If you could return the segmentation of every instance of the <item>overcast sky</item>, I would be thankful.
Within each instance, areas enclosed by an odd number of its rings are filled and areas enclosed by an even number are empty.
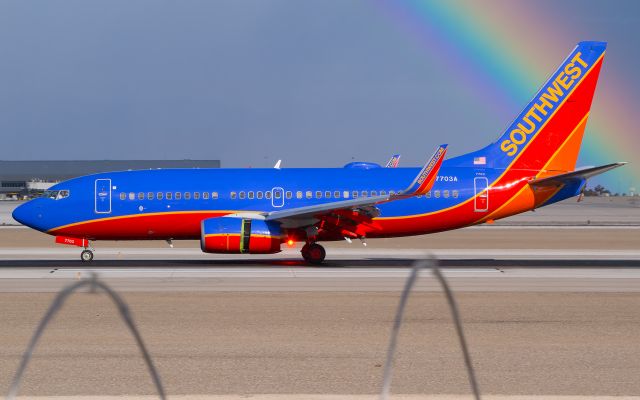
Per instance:
[[[502,115],[487,115],[475,97],[437,59],[440,55],[418,44],[385,14],[383,8],[370,1],[293,0],[167,1],[112,0],[106,1],[53,1],[0,0],[0,159],[220,159],[227,167],[270,166],[281,157],[285,166],[339,166],[353,159],[383,162],[394,152],[403,153],[402,165],[419,165],[438,143],[449,142],[452,155],[471,151],[493,140],[525,104],[515,104]],[[602,12],[597,2],[565,1],[560,8],[569,16],[572,8],[580,7],[582,21],[572,21],[575,26],[598,24],[599,32],[607,31],[608,40],[626,43],[637,52],[627,55],[629,71],[640,71],[637,22],[620,30],[615,21],[593,22]],[[640,2],[604,2],[630,16],[639,15]],[[539,7],[556,7],[557,2],[542,2]],[[637,74],[628,83],[638,87]],[[565,45],[567,54],[576,42]]]

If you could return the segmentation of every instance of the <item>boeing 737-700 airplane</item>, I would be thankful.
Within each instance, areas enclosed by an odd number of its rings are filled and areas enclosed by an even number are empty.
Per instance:
[[[306,261],[317,264],[325,259],[325,250],[318,242],[425,234],[470,226],[528,211],[580,194],[588,178],[624,164],[620,163],[575,170],[576,163],[606,47],[606,42],[580,42],[498,140],[475,152],[445,160],[446,145],[441,145],[422,168],[385,168],[369,163],[351,163],[343,168],[323,169],[188,169],[124,171],[98,174],[72,179],[55,185],[41,197],[23,204],[14,211],[13,217],[23,224],[56,237],[56,242],[84,247],[80,257],[84,262],[94,259],[89,242],[100,240],[160,240],[199,239],[204,253],[278,253],[284,243],[304,242],[301,252]],[[395,166],[398,160],[392,160],[388,166]]]

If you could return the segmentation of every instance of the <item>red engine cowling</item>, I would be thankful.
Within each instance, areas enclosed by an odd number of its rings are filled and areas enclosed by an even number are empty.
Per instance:
[[[226,217],[204,219],[201,224],[201,248],[203,252],[212,253],[241,253],[264,254],[281,252],[282,234],[279,223],[268,222],[261,220]]]

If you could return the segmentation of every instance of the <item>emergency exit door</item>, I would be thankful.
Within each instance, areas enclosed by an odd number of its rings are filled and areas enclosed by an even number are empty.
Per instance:
[[[474,177],[474,212],[484,212],[488,211],[489,196],[488,185],[488,179],[485,177]]]

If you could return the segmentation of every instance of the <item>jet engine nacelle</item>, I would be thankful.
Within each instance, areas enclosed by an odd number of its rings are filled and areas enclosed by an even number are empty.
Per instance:
[[[218,217],[203,220],[201,224],[201,248],[203,252],[212,253],[242,253],[263,254],[276,253],[281,251],[282,235],[280,224],[261,220],[227,217]]]

